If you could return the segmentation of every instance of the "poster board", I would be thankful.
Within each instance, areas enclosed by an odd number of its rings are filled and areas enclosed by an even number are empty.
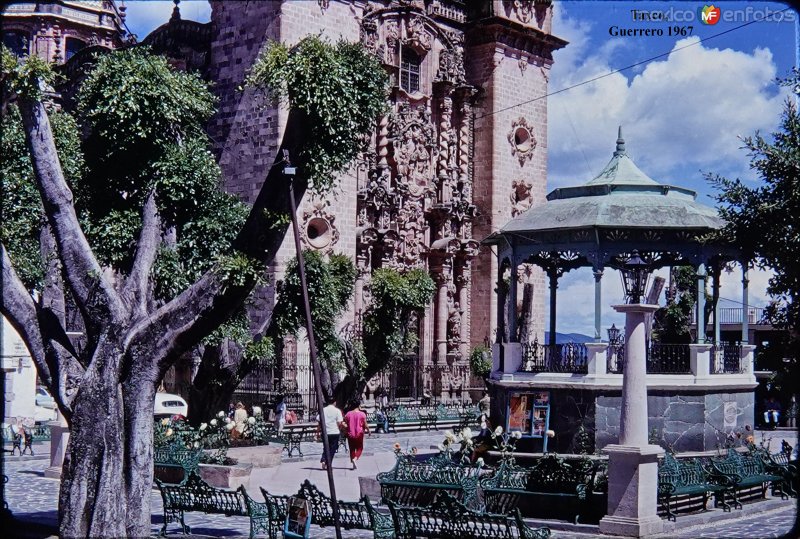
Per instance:
[[[535,391],[533,392],[512,392],[509,396],[509,403],[507,413],[507,420],[506,431],[511,432],[519,431],[524,438],[543,438],[543,450],[547,452],[547,444],[548,440],[546,433],[549,428],[550,402],[550,391]]]
[[[288,539],[308,539],[310,530],[311,518],[311,506],[309,501],[304,498],[293,496],[289,500],[287,515],[284,525],[284,537]]]

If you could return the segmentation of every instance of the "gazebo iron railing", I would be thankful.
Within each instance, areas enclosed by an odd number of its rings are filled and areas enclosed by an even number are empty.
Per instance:
[[[741,359],[741,343],[732,343],[723,341],[714,345],[711,351],[711,374],[736,374],[744,372]]]
[[[572,342],[549,345],[540,344],[537,339],[532,342],[522,343],[522,355],[523,359],[520,372],[550,372],[586,374],[588,370],[587,366],[588,360],[588,352],[585,344]]]

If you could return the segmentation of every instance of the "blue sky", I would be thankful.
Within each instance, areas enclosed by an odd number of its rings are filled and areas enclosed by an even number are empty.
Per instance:
[[[548,97],[548,189],[584,183],[597,174],[612,156],[618,125],[622,125],[629,154],[643,171],[660,182],[683,186],[698,191],[700,201],[713,206],[703,173],[712,172],[756,183],[740,138],[759,131],[766,135],[776,129],[787,90],[776,85],[774,78],[788,74],[796,59],[795,13],[784,4],[769,2],[717,2],[713,4],[686,1],[636,2],[581,0],[563,0],[555,2],[553,32],[571,43],[555,54],[549,82],[550,93],[667,52],[661,58]],[[568,273],[560,282],[558,308],[559,331],[593,334],[593,278],[587,269]],[[171,1],[127,1],[128,26],[141,38],[169,19],[173,6]],[[609,270],[603,280],[604,327],[623,322],[609,307],[622,299],[619,275]],[[721,296],[730,300],[723,306],[734,306],[742,299],[739,271],[723,276]],[[207,1],[183,1],[179,4],[183,18],[206,22],[211,16]],[[768,273],[751,272],[750,304],[763,305],[769,300],[765,292]],[[720,22],[706,26],[698,21],[697,10],[708,4],[721,8]],[[609,28],[629,29],[660,29],[664,36],[611,36]],[[668,13],[673,22],[635,21],[631,10]],[[670,27],[688,34],[691,25],[691,35],[668,36]],[[766,20],[735,28],[768,15]]]

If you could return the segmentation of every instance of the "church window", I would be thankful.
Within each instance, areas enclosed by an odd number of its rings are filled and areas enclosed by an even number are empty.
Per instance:
[[[11,30],[3,33],[2,43],[15,55],[19,57],[26,56],[29,54],[29,35],[24,32]]]
[[[65,50],[66,50],[66,55],[65,60],[67,61],[79,51],[86,46],[86,42],[79,39],[73,38],[67,38]]]
[[[420,88],[420,70],[421,60],[419,55],[413,50],[404,46],[401,50],[400,79],[400,87],[408,93],[412,93],[419,92]]]

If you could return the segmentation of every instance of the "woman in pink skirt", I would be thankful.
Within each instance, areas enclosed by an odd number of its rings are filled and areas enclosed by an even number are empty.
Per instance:
[[[360,457],[363,450],[364,434],[371,435],[367,422],[366,414],[363,408],[363,403],[360,403],[358,407],[350,411],[345,415],[345,419],[350,456],[352,464],[352,469],[356,470],[357,466],[356,462]]]

